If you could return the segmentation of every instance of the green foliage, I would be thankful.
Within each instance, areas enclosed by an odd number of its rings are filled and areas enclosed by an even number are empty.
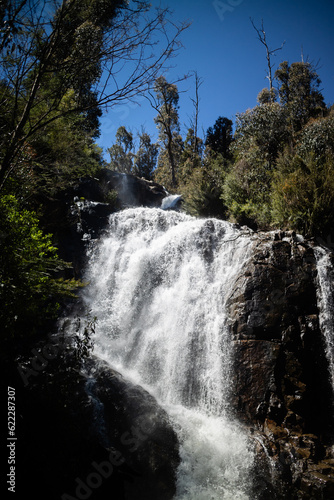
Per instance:
[[[156,178],[164,178],[169,169],[170,174],[170,181],[164,184],[167,188],[172,190],[177,188],[178,181],[177,170],[182,150],[182,139],[179,133],[180,129],[178,111],[179,93],[176,85],[168,83],[164,76],[160,76],[155,83],[156,104],[154,107],[158,113],[154,120],[159,131],[159,138],[161,145],[160,153],[158,161],[158,170]],[[160,168],[161,176],[159,172]]]
[[[180,190],[185,201],[184,205],[186,209],[191,215],[222,218],[226,216],[226,207],[221,195],[225,178],[226,160],[220,155],[216,155],[215,158],[206,159],[200,166],[196,166],[190,171],[188,176],[184,178],[183,184],[180,185]]]
[[[42,133],[37,134],[32,142],[30,164],[31,175],[28,187],[31,195],[40,197],[42,195],[55,198],[62,190],[67,189],[80,178],[88,175],[95,176],[101,168],[102,162],[102,149],[95,144],[90,134],[83,131],[80,126],[83,120],[80,115],[74,116],[69,117],[63,117],[45,127]],[[19,177],[24,172],[17,170],[13,177]]]
[[[298,146],[298,152],[303,156],[313,152],[318,160],[325,155],[328,154],[334,155],[334,110],[326,117],[315,120],[311,120],[304,128],[301,133]]]
[[[152,143],[149,134],[142,132],[139,137],[140,141],[139,148],[135,156],[134,167],[134,174],[138,176],[138,177],[142,177],[148,180],[152,179],[154,169],[156,165],[158,153],[158,148],[157,144]]]
[[[157,168],[155,169],[153,177],[155,182],[162,184],[170,193],[177,193],[180,180],[181,158],[183,147],[182,136],[174,134],[172,138],[171,147],[170,152],[168,147],[161,146],[160,149],[157,164]]]
[[[232,149],[235,157],[235,162],[227,176],[224,184],[222,196],[228,208],[229,213],[232,219],[240,223],[263,228],[269,227],[271,220],[271,190],[272,174],[275,167],[275,162],[279,153],[283,149],[288,136],[285,110],[276,102],[267,102],[241,114],[237,115],[237,125],[234,144]]]
[[[219,117],[216,121],[213,127],[209,127],[206,134],[206,139],[205,144],[212,152],[220,154],[225,158],[229,158],[230,154],[230,147],[233,141],[232,130],[233,125],[231,120],[225,117]]]
[[[55,276],[70,265],[58,258],[56,248],[52,245],[51,236],[43,234],[38,225],[38,219],[33,212],[21,208],[15,197],[7,194],[0,199],[0,296],[1,302],[0,319],[5,338],[27,336],[35,334],[50,320],[54,319],[59,307],[60,301],[67,297],[75,297],[74,290],[82,284],[75,280],[65,280]]]
[[[277,94],[278,94],[277,90],[273,88],[269,89],[265,88],[260,91],[260,92],[257,97],[257,100],[260,105],[273,103],[277,101]]]
[[[247,224],[253,227],[258,227],[267,228],[270,223],[271,171],[268,167],[268,163],[258,160],[257,155],[257,150],[254,150],[254,157],[249,156],[250,164],[246,159],[238,161],[227,175],[224,184],[222,197],[228,209],[228,213],[232,220],[241,224]]]
[[[199,137],[195,137],[194,130],[190,127],[182,147],[180,143],[180,149],[182,149],[179,161],[178,170],[178,180],[179,186],[183,185],[188,183],[191,176],[194,170],[202,166],[202,161],[203,141]]]
[[[299,156],[282,155],[278,163],[278,167],[274,177],[272,210],[274,222],[281,226],[294,229],[306,235],[315,235],[326,236],[332,233],[334,222],[334,155],[329,155],[318,159],[314,153],[310,153],[304,159]]]
[[[110,156],[111,160],[109,165],[110,169],[114,170],[121,173],[125,173],[129,174],[132,173],[133,167],[133,154],[131,151],[133,148],[133,138],[132,133],[128,132],[124,126],[118,128],[116,135],[116,143],[108,149]]]
[[[279,226],[296,230],[308,235],[327,235],[332,233],[334,205],[333,195],[334,121],[333,110],[327,110],[319,88],[320,80],[313,66],[308,63],[292,63],[282,62],[275,76],[279,83],[279,103],[275,89],[263,89],[258,96],[258,105],[237,116],[235,133],[232,137],[232,121],[219,116],[213,127],[208,128],[205,144],[206,148],[203,156],[200,139],[195,140],[193,130],[189,128],[186,140],[182,144],[179,134],[177,89],[164,80],[160,81],[157,91],[161,106],[157,121],[162,140],[158,162],[158,167],[154,173],[155,180],[165,185],[167,190],[181,192],[186,210],[193,215],[202,216],[228,217],[232,220],[255,228],[268,229]],[[164,121],[173,127],[168,137]],[[177,183],[172,183],[173,173]]]
[[[261,104],[252,109],[237,115],[237,119],[234,149],[237,159],[241,158],[245,159],[245,155],[252,157],[256,157],[257,161],[264,162],[268,162],[271,166],[276,159],[278,154],[282,149],[288,137],[288,131],[286,123],[286,111],[279,104],[274,102],[274,103]]]
[[[325,108],[324,99],[319,89],[321,81],[314,67],[308,62],[297,62],[293,63],[289,66],[288,62],[284,61],[280,65],[275,74],[275,78],[280,82],[279,93],[281,104],[287,111],[290,124],[294,133],[300,131],[310,118],[318,116]]]

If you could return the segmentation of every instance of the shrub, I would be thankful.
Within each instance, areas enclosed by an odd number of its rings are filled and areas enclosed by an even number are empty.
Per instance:
[[[334,219],[334,157],[330,155],[317,159],[315,153],[311,153],[304,159],[296,155],[292,157],[285,155],[280,158],[277,171],[274,176],[272,202],[272,213],[273,219],[277,224],[297,230],[308,236],[327,236],[333,231]]]
[[[38,220],[34,212],[21,208],[17,199],[12,195],[7,195],[0,198],[0,297],[1,303],[0,320],[5,340],[37,334],[46,323],[56,317],[60,302],[64,297],[75,296],[74,290],[83,284],[73,279],[67,280],[57,277],[57,273],[71,266],[57,257],[57,250],[52,243],[51,235],[43,233],[38,225]]]

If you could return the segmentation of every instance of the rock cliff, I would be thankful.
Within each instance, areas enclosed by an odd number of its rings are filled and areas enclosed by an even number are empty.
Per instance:
[[[168,194],[162,186],[154,182],[128,174],[123,174],[104,168],[99,172],[99,176],[95,178],[91,177],[80,178],[72,187],[62,193],[59,199],[44,201],[46,208],[45,220],[43,220],[44,226],[54,235],[59,251],[60,257],[66,261],[73,263],[73,270],[68,272],[70,277],[81,278],[86,262],[86,254],[87,242],[100,236],[107,225],[110,214],[118,210],[133,206],[160,207],[163,200]]]
[[[252,257],[240,276],[229,303],[230,326],[235,348],[232,411],[249,426],[257,447],[260,498],[278,498],[307,499],[316,498],[329,499],[334,497],[334,463],[331,447],[333,443],[333,396],[325,353],[324,340],[319,324],[319,313],[316,294],[317,286],[317,273],[316,262],[312,245],[304,242],[293,233],[263,233],[254,236]]]

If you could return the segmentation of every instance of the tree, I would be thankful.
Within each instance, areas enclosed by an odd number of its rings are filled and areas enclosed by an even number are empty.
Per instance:
[[[90,131],[85,117],[81,114],[71,114],[54,121],[44,128],[43,133],[38,133],[29,141],[30,159],[26,163],[25,168],[18,168],[12,177],[18,184],[19,180],[26,193],[21,193],[25,198],[29,197],[31,202],[37,199],[39,204],[42,198],[57,198],[64,189],[68,189],[80,177],[89,175],[96,176],[102,164],[102,149],[97,146],[94,139],[94,129]],[[63,98],[63,102],[67,100],[75,99],[74,89]],[[27,172],[30,172],[30,178],[25,179]],[[7,182],[7,188],[11,187]]]
[[[313,153],[308,153],[303,158],[297,155],[282,155],[279,160],[277,171],[274,178],[272,193],[272,214],[274,222],[282,227],[288,227],[309,236],[333,237],[334,213],[333,209],[334,203],[334,156],[328,153],[320,159]]]
[[[273,49],[270,49],[267,41],[267,37],[264,28],[263,19],[261,23],[261,28],[257,28],[254,23],[253,19],[250,19],[253,27],[257,33],[259,41],[263,44],[266,50],[266,57],[267,61],[268,71],[267,77],[269,81],[269,96],[270,102],[275,102],[275,95],[273,85],[273,81],[272,70],[274,66],[272,62],[271,58],[278,50],[282,50],[283,46],[284,46],[285,42],[282,43],[281,47]]]
[[[190,214],[198,216],[224,218],[226,215],[226,207],[222,197],[223,184],[226,173],[225,164],[220,154],[213,158],[204,157],[200,165],[195,165],[188,173],[180,187],[185,207]]]
[[[0,320],[4,336],[1,340],[9,340],[14,337],[19,338],[39,333],[39,329],[49,321],[55,319],[59,306],[59,302],[68,296],[73,296],[75,288],[82,285],[77,281],[58,279],[57,274],[61,270],[68,268],[69,264],[59,259],[55,248],[52,243],[51,236],[43,233],[39,227],[37,218],[35,213],[21,207],[17,199],[11,195],[5,195],[0,198],[0,298],[2,306],[0,310]]]
[[[158,148],[156,144],[151,142],[151,138],[148,133],[143,131],[139,136],[140,143],[139,144],[139,148],[135,156],[134,163],[134,172],[136,176],[142,177],[148,180],[151,180],[156,165],[158,153]]]
[[[190,128],[189,130],[193,130],[193,135],[194,139],[193,144],[193,155],[195,156],[199,154],[199,148],[198,127],[199,105],[199,89],[203,82],[203,80],[199,77],[197,72],[195,70],[194,74],[195,80],[195,98],[190,100],[193,102],[194,106],[194,113]]]
[[[148,1],[102,0],[44,0],[40,2],[33,0],[8,0],[2,9],[0,30],[1,66],[0,79],[2,83],[0,101],[4,110],[5,121],[2,125],[0,145],[0,188],[14,170],[20,165],[22,152],[38,133],[42,133],[49,124],[66,116],[79,113],[85,116],[87,124],[96,126],[100,107],[112,106],[135,97],[146,90],[155,80],[167,61],[179,47],[178,36],[186,28],[185,24],[177,25],[169,19],[168,9],[150,11]],[[64,102],[64,96],[73,89],[76,99]],[[159,41],[160,50],[151,51]]]
[[[328,116],[319,118],[315,120],[311,120],[303,129],[301,132],[298,143],[297,148],[298,153],[304,157],[308,154],[313,153],[318,160],[324,157],[328,154],[332,155],[334,158],[334,108]]]
[[[225,158],[229,158],[230,148],[233,140],[232,131],[233,124],[231,120],[225,117],[220,117],[216,121],[213,127],[209,127],[206,134],[206,139],[205,144],[208,149],[213,153],[220,154]]]
[[[237,222],[254,226],[268,227],[271,221],[271,184],[276,161],[279,153],[284,149],[288,135],[288,130],[286,124],[286,112],[277,102],[258,105],[258,106],[241,114],[237,115],[235,139],[233,147],[235,162],[226,177],[223,192],[223,198],[229,210],[230,214]]]
[[[255,155],[258,161],[267,163],[269,171],[271,170],[277,157],[279,152],[283,148],[288,137],[288,129],[286,124],[287,112],[277,103],[273,103],[261,104],[243,113],[237,114],[236,119],[236,131],[235,136],[234,151],[237,155],[237,159],[244,159]]]
[[[168,83],[164,76],[160,76],[155,83],[155,97],[151,94],[151,104],[158,114],[154,121],[157,125],[159,132],[159,139],[163,147],[159,159],[161,164],[157,166],[161,169],[167,158],[168,161],[172,188],[176,188],[177,184],[177,173],[178,157],[180,153],[180,147],[179,135],[180,129],[178,111],[179,94],[176,84]]]
[[[175,182],[173,185],[173,178],[171,174],[171,169],[170,156],[167,148],[163,147],[163,145],[159,145],[159,153],[157,163],[157,167],[154,171],[153,175],[154,181],[163,185],[169,193],[174,193],[178,191],[180,182],[180,175],[183,175],[180,171],[182,154],[183,150],[183,141],[181,135],[175,133],[173,139],[172,150],[173,158],[175,162],[175,168],[174,172],[175,176]]]
[[[128,132],[124,126],[118,128],[116,135],[116,143],[112,147],[108,148],[111,160],[110,164],[110,168],[115,171],[128,174],[132,173],[133,167],[133,159],[134,155],[131,151],[133,148],[133,136],[131,132]]]
[[[296,62],[289,65],[288,61],[283,61],[279,66],[275,74],[275,78],[280,82],[279,95],[281,104],[287,109],[290,122],[293,132],[299,132],[311,117],[315,117],[322,114],[326,108],[323,96],[319,90],[321,81],[314,67],[308,62]]]
[[[266,88],[263,88],[259,93],[257,97],[257,100],[260,105],[267,104],[269,104],[277,101],[277,96],[278,92],[274,87],[270,90]]]
[[[183,143],[182,153],[180,159],[179,171],[180,181],[182,177],[185,182],[187,177],[191,172],[191,170],[200,166],[203,150],[203,141],[198,137],[196,137],[194,129],[190,128],[189,127],[186,138]]]

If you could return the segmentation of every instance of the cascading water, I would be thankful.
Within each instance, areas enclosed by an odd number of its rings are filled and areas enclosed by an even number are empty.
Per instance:
[[[249,256],[251,241],[249,236],[229,223],[212,219],[198,220],[184,214],[157,209],[135,208],[111,215],[109,232],[92,252],[86,278],[90,283],[84,292],[83,301],[97,318],[95,340],[95,354],[107,362],[125,377],[146,388],[168,412],[179,437],[181,461],[178,472],[176,498],[185,500],[248,499],[253,455],[249,448],[246,434],[228,417],[232,356],[232,349],[225,312],[225,304],[231,292],[238,273]]]
[[[318,302],[320,314],[319,316],[321,328],[324,336],[326,348],[326,353],[329,366],[332,387],[334,393],[334,290],[333,286],[334,280],[334,269],[330,257],[330,253],[320,246],[315,248],[315,255],[317,260],[318,282],[317,292],[318,296]]]

